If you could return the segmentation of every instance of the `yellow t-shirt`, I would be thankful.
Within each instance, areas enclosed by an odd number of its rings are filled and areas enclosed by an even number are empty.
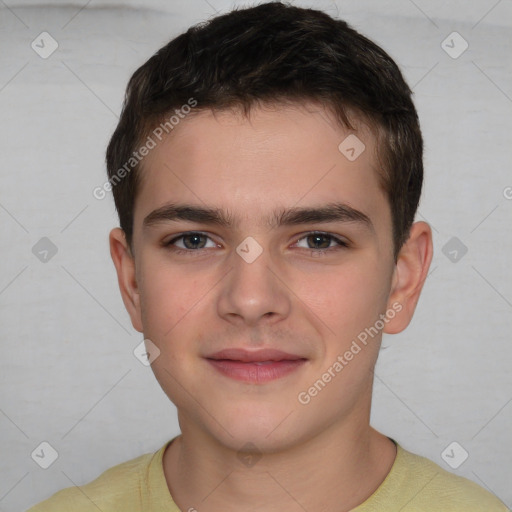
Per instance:
[[[381,485],[366,501],[355,508],[353,512],[509,512],[506,506],[492,494],[471,481],[448,472],[428,459],[407,451],[395,442],[397,446],[397,456],[389,473]],[[26,512],[120,512],[181,512],[170,495],[163,470],[162,460],[164,452],[171,440],[155,453],[149,453],[108,469],[95,480],[86,485],[64,489],[56,493],[50,498],[31,508]]]

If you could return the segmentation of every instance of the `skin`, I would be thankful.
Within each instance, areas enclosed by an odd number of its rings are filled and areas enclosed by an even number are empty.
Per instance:
[[[358,334],[399,303],[401,309],[385,325],[384,332],[397,333],[406,328],[412,318],[432,257],[432,232],[425,222],[414,223],[409,239],[394,262],[390,207],[378,181],[374,137],[360,122],[357,135],[367,147],[355,161],[349,161],[337,148],[349,133],[338,125],[329,112],[314,104],[254,107],[248,118],[235,111],[202,111],[183,120],[144,160],[143,178],[134,209],[133,253],[119,227],[110,232],[110,245],[122,296],[134,327],[161,350],[151,366],[158,381],[177,409],[182,434],[165,451],[163,466],[170,492],[181,510],[215,511],[238,510],[346,512],[366,500],[390,472],[397,451],[392,441],[369,426],[373,373],[381,342],[381,331],[306,405],[298,402],[298,393],[308,390],[349,347]],[[286,377],[262,384],[239,382],[218,373],[203,357],[216,351],[232,347],[274,348],[308,358],[302,367]],[[265,221],[276,208],[317,207],[340,201],[370,217],[372,229],[361,222],[329,222],[271,227]],[[143,229],[143,218],[168,202],[214,207],[228,212],[237,222],[229,227],[189,221],[159,221]],[[235,250],[247,236],[253,237],[262,249],[260,257],[248,264]],[[207,238],[179,240],[174,244],[189,253],[178,254],[163,244],[188,231],[201,231]],[[250,441],[262,457],[249,467],[239,456]],[[348,242],[348,247],[339,247],[332,238],[310,239],[310,231],[322,231]]]

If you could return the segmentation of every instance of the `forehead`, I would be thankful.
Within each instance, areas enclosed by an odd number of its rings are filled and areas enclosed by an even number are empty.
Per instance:
[[[147,214],[168,202],[192,204],[223,209],[255,226],[268,220],[268,213],[276,208],[304,207],[341,201],[385,222],[387,213],[387,202],[379,183],[374,134],[364,124],[358,123],[356,133],[343,129],[330,112],[316,104],[253,107],[248,116],[237,110],[216,111],[202,110],[182,120],[146,157],[141,168],[141,179],[135,207],[135,225],[140,224]]]

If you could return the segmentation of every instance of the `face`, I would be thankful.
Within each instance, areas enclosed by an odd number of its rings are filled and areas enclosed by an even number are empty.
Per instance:
[[[373,136],[362,128],[356,134],[366,147],[357,158],[341,144],[349,133],[338,126],[330,114],[318,106],[299,107],[254,108],[249,119],[239,113],[202,111],[186,119],[144,159],[143,179],[134,210],[133,261],[125,254],[117,263],[123,296],[134,326],[161,351],[151,366],[163,390],[177,406],[182,431],[199,431],[235,451],[250,441],[262,452],[294,446],[335,425],[353,432],[368,423],[373,371],[383,329],[392,330],[401,319],[397,269],[393,259],[391,214],[387,199],[379,185]]]

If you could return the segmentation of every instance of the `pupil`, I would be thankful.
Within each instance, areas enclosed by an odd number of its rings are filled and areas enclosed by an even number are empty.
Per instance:
[[[313,244],[315,245],[315,248],[326,248],[329,246],[330,242],[327,236],[325,235],[311,235],[310,238],[314,240]],[[322,243],[322,239],[323,241],[325,243]],[[321,246],[323,247],[319,247],[319,245]]]
[[[201,245],[202,248],[203,245],[200,244],[200,240],[202,236],[203,235],[199,235],[195,234],[196,235],[188,235],[188,236],[184,238],[184,244],[188,249],[192,249],[197,248],[197,244]],[[192,242],[191,243],[188,241],[192,240]]]

